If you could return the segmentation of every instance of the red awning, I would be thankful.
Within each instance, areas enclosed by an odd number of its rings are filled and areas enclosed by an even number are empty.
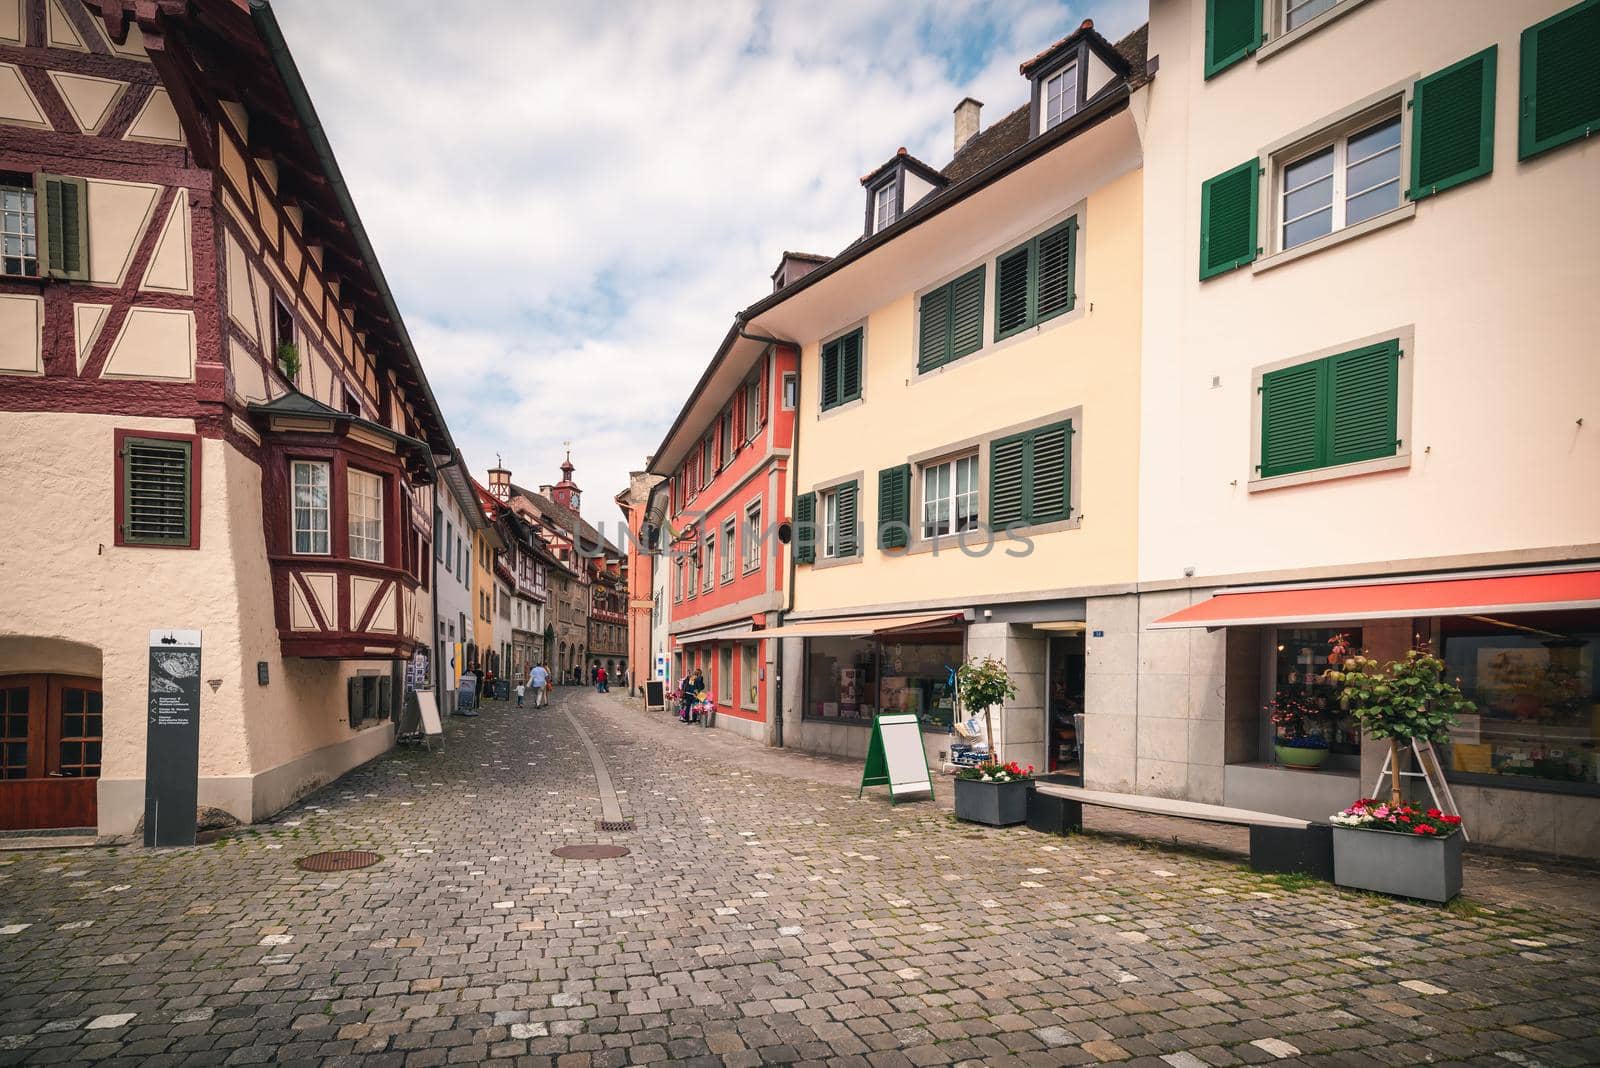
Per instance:
[[[1600,570],[1511,574],[1484,574],[1432,579],[1379,580],[1361,584],[1337,584],[1225,592],[1150,623],[1151,629],[1159,629],[1336,622],[1438,615],[1466,615],[1529,611],[1600,608]]]

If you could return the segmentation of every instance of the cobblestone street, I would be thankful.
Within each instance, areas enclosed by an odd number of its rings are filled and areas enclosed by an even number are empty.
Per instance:
[[[260,825],[192,849],[153,852],[131,847],[0,853],[0,1063],[242,1064],[277,1061],[412,1065],[488,1062],[554,1065],[833,1063],[881,1065],[1122,1063],[1177,1066],[1248,1063],[1573,1065],[1600,1062],[1600,910],[1592,877],[1569,877],[1557,907],[1533,911],[1525,884],[1468,878],[1467,901],[1445,910],[1250,874],[1232,857],[1094,832],[1066,839],[954,823],[944,804],[889,805],[881,792],[860,802],[840,767],[643,717],[619,697],[566,688],[542,711],[489,704],[479,719],[453,720],[442,752],[395,751]],[[383,854],[375,867],[332,875],[300,871],[293,861],[320,850],[361,848]],[[607,801],[576,722],[594,743],[634,832],[598,832]],[[610,841],[632,850],[619,860],[560,860],[552,848]]]

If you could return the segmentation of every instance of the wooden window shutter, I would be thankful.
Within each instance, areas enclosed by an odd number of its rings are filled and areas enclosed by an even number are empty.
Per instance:
[[[1018,434],[997,440],[990,447],[989,526],[994,533],[1003,531],[1010,525],[1026,521],[1025,461],[1028,435]]]
[[[1490,173],[1493,162],[1494,101],[1497,46],[1491,46],[1483,51],[1416,81],[1411,105],[1414,113],[1411,152],[1411,181],[1408,197],[1417,200]]]
[[[794,521],[791,528],[794,559],[795,563],[814,563],[816,536],[815,525],[816,493],[806,493],[798,496],[795,505]]]
[[[858,512],[858,484],[853,481],[835,487],[837,528],[836,554],[839,558],[857,556],[860,550]]]
[[[123,442],[123,519],[122,540],[126,545],[187,546],[191,544],[192,448],[192,442],[163,439],[129,438]]]
[[[1325,418],[1322,383],[1323,362],[1318,361],[1265,373],[1261,387],[1262,433],[1260,475],[1266,477],[1311,469],[1322,465]]]
[[[764,426],[769,418],[769,404],[768,395],[770,391],[770,381],[767,372],[767,365],[764,360],[762,367],[758,371],[757,379],[758,397],[758,426]],[[751,428],[752,437],[756,428]]]
[[[734,399],[730,410],[732,446],[734,452],[738,452],[745,444],[749,435],[749,431],[744,425],[746,417],[746,392],[748,388],[747,384],[735,390]]]
[[[1074,284],[1076,216],[1038,238],[1035,322],[1041,322],[1072,310],[1075,301]]]
[[[1253,261],[1257,253],[1257,224],[1259,164],[1253,159],[1203,182],[1201,193],[1201,239],[1199,276],[1201,280],[1235,269]]]
[[[840,402],[840,358],[841,340],[837,339],[822,346],[820,356],[821,374],[820,397],[820,407],[824,410],[837,406]]]
[[[1032,525],[1068,519],[1070,512],[1070,455],[1072,431],[1070,420],[1033,430],[1029,436],[1027,463],[1030,489],[1025,518]]]
[[[1524,159],[1600,130],[1600,0],[1586,0],[1523,31],[1521,38],[1521,96],[1519,112],[1519,159]]]
[[[996,302],[995,339],[999,340],[1027,327],[1031,316],[1031,294],[1033,279],[1032,265],[1034,245],[1030,242],[999,257],[996,262]]]
[[[1330,357],[1326,377],[1329,393],[1329,426],[1327,455],[1324,462],[1333,465],[1357,462],[1394,455],[1397,450],[1397,418],[1399,341],[1388,341]]]
[[[911,470],[909,463],[881,470],[878,476],[879,497],[878,504],[878,533],[877,544],[880,549],[902,548],[906,546],[909,532],[910,512],[909,505]]]
[[[951,285],[945,285],[927,293],[922,297],[919,306],[919,334],[918,371],[924,372],[944,364],[951,358],[950,317],[953,292]]]
[[[68,280],[87,280],[89,272],[87,184],[83,179],[42,174],[36,182],[36,203],[42,207],[39,217],[44,231],[41,249],[48,277]]]
[[[951,296],[949,355],[951,359],[958,359],[979,350],[983,342],[983,309],[986,266],[981,265],[950,284]]]
[[[1263,41],[1263,0],[1207,0],[1206,7],[1205,58],[1204,76],[1208,79],[1256,51]]]
[[[858,329],[840,340],[840,384],[839,395],[841,403],[857,399],[861,396],[862,382],[862,352],[863,332]]]

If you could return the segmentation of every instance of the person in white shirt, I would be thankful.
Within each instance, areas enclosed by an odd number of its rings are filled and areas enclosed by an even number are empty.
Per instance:
[[[530,671],[529,684],[533,691],[533,707],[545,707],[547,700],[549,674],[542,662],[535,665]]]

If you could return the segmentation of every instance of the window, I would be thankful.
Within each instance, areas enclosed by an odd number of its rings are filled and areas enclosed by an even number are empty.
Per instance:
[[[37,238],[36,191],[30,184],[13,184],[12,176],[2,176],[0,180],[0,255],[0,273],[8,275],[36,276],[40,274]]]
[[[1077,66],[1074,62],[1045,80],[1043,88],[1043,130],[1051,129],[1077,110],[1078,83]]]
[[[927,539],[976,528],[978,521],[978,456],[974,454],[922,467],[922,504],[921,537]]]
[[[446,525],[445,544],[447,549],[444,555],[445,568],[448,573],[452,571],[452,558],[457,555],[453,548],[456,544],[453,525],[447,521]]]
[[[1353,716],[1339,708],[1337,690],[1324,676],[1331,662],[1331,639],[1342,633],[1356,650],[1361,648],[1362,628],[1282,628],[1265,632],[1273,640],[1271,701],[1294,703],[1316,711],[1308,730],[1317,734],[1328,744],[1330,766],[1358,769],[1362,734]],[[1270,710],[1264,710],[1263,731],[1270,745],[1280,744],[1286,737],[1283,726],[1270,723]]]
[[[1401,120],[1397,103],[1375,121],[1364,115],[1356,129],[1336,131],[1327,141],[1284,162],[1279,168],[1279,249],[1287,249],[1366,220],[1401,206]]]
[[[1075,304],[1075,238],[1078,219],[1074,216],[996,259],[995,340],[1001,339],[1071,311]]]
[[[735,519],[730,517],[724,523],[722,529],[721,556],[721,581],[725,583],[731,581],[734,575],[734,563],[737,550],[735,542]]]
[[[761,541],[762,537],[761,520],[761,505],[759,501],[747,507],[745,518],[743,552],[743,566],[746,571],[757,569],[761,563]]]
[[[704,548],[703,590],[708,592],[713,588],[715,575],[716,545],[716,533],[708,533],[705,539]]]
[[[1547,150],[1585,137],[1600,128],[1600,84],[1594,77],[1595,56],[1600,50],[1600,3],[1585,0],[1525,30],[1521,38],[1521,98],[1524,103],[1519,119],[1519,158],[1525,159]]]
[[[1292,31],[1304,25],[1319,15],[1333,8],[1340,0],[1281,0],[1283,5],[1282,32]]]
[[[825,411],[861,397],[863,330],[857,329],[823,344],[820,355],[821,372],[820,407]]]
[[[759,376],[747,383],[745,394],[744,433],[746,441],[753,441],[758,435],[761,424],[761,388]]]
[[[330,513],[329,466],[326,462],[294,461],[291,466],[293,511],[292,526],[293,551],[298,554],[326,555],[330,553]]]
[[[700,560],[698,547],[687,557],[686,568],[686,576],[685,597],[692,600],[697,596],[698,588]]]
[[[741,707],[754,711],[759,709],[759,679],[760,675],[758,645],[754,643],[741,644],[741,676],[740,681]]]
[[[702,489],[712,481],[717,470],[715,456],[714,440],[713,436],[708,434],[703,440],[702,445],[701,461],[699,471],[700,475],[699,482]]]
[[[287,303],[280,297],[273,295],[273,356],[274,364],[285,377],[293,382],[298,366],[298,352],[296,348],[296,335],[293,315]]]
[[[677,559],[673,571],[673,599],[674,603],[681,602],[683,595],[684,563],[683,559]]]
[[[892,176],[891,179],[877,189],[874,195],[874,232],[880,231],[892,223],[898,215],[897,196],[897,180]]]
[[[1017,525],[1035,525],[1068,519],[1071,511],[1070,458],[1072,423],[1067,420],[999,439],[990,446],[989,526],[991,530],[1002,531]]]
[[[733,418],[731,410],[724,414],[720,422],[721,439],[720,444],[720,454],[722,467],[726,467],[731,461],[734,450]]]
[[[782,383],[782,405],[785,410],[795,410],[797,403],[797,376],[791,372],[783,374]]]
[[[384,542],[382,508],[383,486],[381,477],[352,468],[348,469],[349,542],[349,554],[353,559],[382,562],[384,558]]]
[[[818,503],[821,513],[820,526],[822,554],[825,559],[847,558],[857,555],[857,485],[853,480],[818,494]]]
[[[1262,478],[1392,456],[1397,454],[1399,341],[1392,340],[1264,373],[1260,384],[1261,422],[1260,459],[1256,469]]]
[[[980,266],[961,277],[923,295],[919,304],[918,370],[924,372],[979,350],[983,343],[983,325],[985,268]]]
[[[117,457],[121,486],[121,495],[116,543],[125,545],[190,548],[197,546],[193,497],[196,460],[195,439],[128,435],[118,432],[117,437]]]
[[[731,704],[733,696],[733,650],[731,645],[724,643],[719,646],[718,651],[717,676],[717,698],[719,704]]]

